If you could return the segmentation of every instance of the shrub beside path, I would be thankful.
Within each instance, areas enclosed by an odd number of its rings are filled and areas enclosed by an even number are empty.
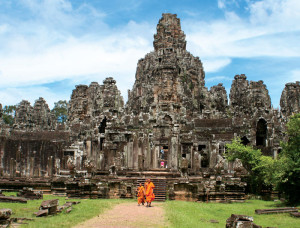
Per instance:
[[[116,228],[124,228],[147,227],[168,227],[168,225],[164,215],[166,214],[163,207],[163,203],[157,202],[153,202],[153,206],[149,208],[145,206],[137,206],[137,202],[132,202],[128,203],[118,204],[113,208],[104,212],[104,213],[97,216],[74,227],[77,228],[85,228],[87,227],[92,228],[96,228],[100,227],[109,228],[113,227]]]

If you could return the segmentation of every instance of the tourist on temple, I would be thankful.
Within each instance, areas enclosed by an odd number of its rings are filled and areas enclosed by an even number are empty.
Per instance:
[[[154,196],[153,190],[155,187],[153,183],[149,178],[147,181],[146,189],[146,193],[145,191],[146,197],[147,207],[151,207],[151,203],[155,198],[155,194]]]
[[[140,206],[140,204],[144,205],[145,201],[145,192],[144,185],[143,187],[141,183],[140,182],[139,186],[136,191],[137,191],[138,202],[138,206]]]

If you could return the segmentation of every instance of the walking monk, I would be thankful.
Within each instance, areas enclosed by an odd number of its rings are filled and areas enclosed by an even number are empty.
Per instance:
[[[140,183],[138,188],[137,189],[138,202],[138,206],[140,206],[141,202],[143,206],[145,202],[145,190],[141,183]]]
[[[146,197],[147,207],[151,207],[151,203],[155,198],[155,194],[154,196],[153,190],[155,187],[153,183],[149,178],[147,181],[146,189],[145,191]]]

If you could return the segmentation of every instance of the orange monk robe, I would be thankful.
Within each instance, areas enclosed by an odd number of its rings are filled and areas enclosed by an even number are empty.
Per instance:
[[[138,198],[138,204],[144,203],[145,202],[144,195],[144,188],[145,187],[141,186],[139,187],[138,188],[138,196],[137,194]]]
[[[146,188],[146,201],[147,203],[151,203],[155,198],[155,196],[153,192],[153,190],[155,187],[153,183],[152,182],[148,183],[148,184]]]

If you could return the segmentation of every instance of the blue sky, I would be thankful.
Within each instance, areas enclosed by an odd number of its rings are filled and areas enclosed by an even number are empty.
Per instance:
[[[153,49],[153,38],[158,21],[163,13],[176,13],[181,20],[182,30],[186,33],[187,49],[195,56],[199,56],[202,61],[206,75],[206,86],[210,87],[219,83],[223,83],[229,95],[230,88],[234,75],[245,73],[248,79],[254,81],[263,80],[267,86],[274,107],[279,107],[280,96],[286,82],[300,81],[300,0],[294,0],[184,0],[77,0],[0,0],[0,102],[4,105],[18,104],[22,99],[29,100],[33,105],[35,100],[41,97],[45,98],[51,108],[54,102],[63,99],[69,100],[72,90],[79,84],[90,84],[93,80],[101,84],[106,77],[111,76],[115,78],[123,96],[127,101],[127,90],[132,88],[135,78],[137,61]]]

